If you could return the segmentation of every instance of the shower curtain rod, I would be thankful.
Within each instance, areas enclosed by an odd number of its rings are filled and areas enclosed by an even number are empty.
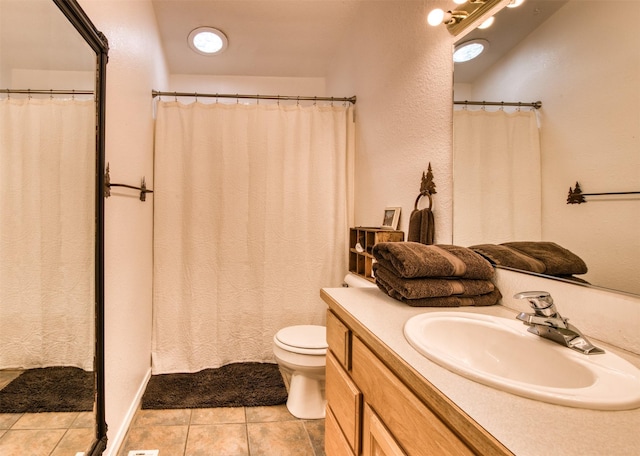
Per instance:
[[[319,101],[342,102],[356,103],[356,96],[348,97],[321,97],[299,96],[265,95],[228,94],[206,94],[194,92],[168,92],[152,90],[152,97],[171,96],[176,97],[189,97],[220,98],[270,100],[297,101]]]
[[[62,95],[66,94],[71,95],[93,95],[95,91],[85,90],[68,90],[46,89],[0,89],[0,93],[13,94],[29,94],[36,95],[34,94],[45,95]]]
[[[477,101],[468,101],[454,101],[453,103],[457,105],[463,105],[486,106],[504,106],[527,107],[532,107],[539,110],[542,106],[542,102],[538,101],[529,103],[517,102],[499,102]]]

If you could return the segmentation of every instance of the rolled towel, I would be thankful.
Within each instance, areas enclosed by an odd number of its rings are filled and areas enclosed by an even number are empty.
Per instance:
[[[381,283],[386,290],[392,290],[402,297],[408,299],[416,299],[453,296],[465,297],[486,294],[492,292],[495,288],[494,284],[489,280],[446,278],[418,278],[408,279],[397,276],[390,270],[376,262],[374,268],[377,282]]]
[[[497,304],[502,296],[499,290],[496,288],[491,292],[487,294],[467,297],[459,296],[455,296],[413,299],[408,299],[403,297],[393,289],[387,289],[384,284],[376,281],[378,288],[391,297],[408,305],[414,307],[449,307],[472,306],[488,306]]]
[[[469,279],[490,279],[495,274],[492,265],[480,255],[467,248],[453,245],[426,245],[415,242],[383,242],[375,245],[372,252],[375,259],[382,265],[400,277],[406,278],[429,277],[457,277]]]
[[[542,262],[524,253],[503,245],[487,244],[480,244],[469,247],[475,252],[480,254],[493,264],[531,272],[543,273],[547,267]]]
[[[545,274],[554,275],[563,275],[584,274],[588,272],[587,265],[582,259],[572,252],[565,248],[553,242],[509,242],[501,244],[533,257],[541,262],[545,265]]]

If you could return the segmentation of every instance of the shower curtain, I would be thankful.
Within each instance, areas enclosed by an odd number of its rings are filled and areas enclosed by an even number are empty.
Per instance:
[[[348,229],[352,210],[352,107],[296,106],[159,102],[156,121],[154,199],[154,303],[152,353],[152,373],[194,372],[235,362],[254,361],[273,361],[272,337],[281,328],[292,324],[324,324],[325,306],[318,295],[321,287],[340,286],[347,268]]]
[[[536,113],[530,110],[513,112],[461,109],[454,112],[454,243],[466,246],[483,243],[500,243],[515,240],[541,240],[541,173],[539,136]]]
[[[95,217],[94,205],[95,147],[95,105],[93,101],[50,99],[0,99],[0,368],[31,368],[55,366],[72,366],[93,370],[94,344],[94,261]]]

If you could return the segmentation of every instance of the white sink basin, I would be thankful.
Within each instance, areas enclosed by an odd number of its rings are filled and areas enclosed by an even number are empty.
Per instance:
[[[569,406],[601,410],[624,410],[640,407],[640,371],[630,363],[607,350],[605,354],[585,355],[527,332],[527,327],[518,320],[461,312],[432,312],[414,316],[405,323],[404,330],[406,339],[418,352],[440,365],[460,375],[495,388],[540,401]]]

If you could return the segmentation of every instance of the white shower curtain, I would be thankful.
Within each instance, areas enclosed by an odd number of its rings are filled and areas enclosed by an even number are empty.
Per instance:
[[[94,250],[95,228],[94,194],[95,158],[95,105],[93,101],[48,99],[0,99],[0,368],[31,368],[53,366],[73,366],[93,370],[94,342]]]
[[[348,226],[350,221],[351,153],[349,130],[353,128],[351,108],[343,107],[256,105],[159,102],[156,122],[154,198],[154,306],[152,356],[153,373],[193,372],[234,362],[253,361],[272,361],[272,338],[279,328],[296,324],[323,324],[326,308],[319,297],[320,287],[340,285],[347,269]]]
[[[454,243],[466,246],[483,243],[499,243],[516,240],[541,240],[541,175],[539,135],[536,114],[530,110],[511,112],[462,109],[454,111]]]

